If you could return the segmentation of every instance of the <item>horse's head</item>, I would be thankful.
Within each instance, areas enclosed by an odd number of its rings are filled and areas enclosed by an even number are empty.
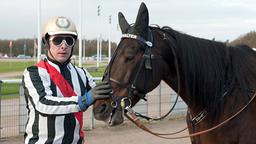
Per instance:
[[[139,9],[136,21],[133,25],[129,25],[126,20],[122,13],[119,13],[119,24],[123,35],[121,40],[106,70],[104,80],[108,80],[112,84],[113,94],[110,100],[101,100],[97,101],[94,105],[94,117],[98,120],[108,121],[110,125],[117,125],[123,123],[123,115],[125,107],[131,107],[135,105],[140,99],[144,99],[145,94],[154,89],[160,82],[163,77],[164,70],[167,66],[163,61],[160,50],[156,48],[159,44],[154,42],[158,39],[153,36],[158,34],[152,31],[148,25],[149,21],[148,11],[144,3],[142,3]]]

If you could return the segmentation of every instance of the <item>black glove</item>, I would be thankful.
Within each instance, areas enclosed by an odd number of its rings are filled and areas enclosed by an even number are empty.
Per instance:
[[[102,82],[97,85],[84,95],[83,96],[79,96],[78,101],[79,106],[82,111],[84,111],[97,100],[99,99],[103,99],[111,97],[110,96],[110,92],[112,91],[111,86],[107,81],[103,82]]]
[[[109,98],[110,97],[110,93],[112,90],[111,86],[107,81],[103,81],[105,82],[102,82],[97,85],[93,88],[91,90],[91,103],[93,104],[96,100],[101,99]]]

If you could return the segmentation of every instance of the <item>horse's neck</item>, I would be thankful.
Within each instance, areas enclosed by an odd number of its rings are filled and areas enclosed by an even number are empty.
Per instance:
[[[161,64],[162,65],[161,67],[164,72],[164,75],[162,79],[165,82],[177,93],[179,93],[179,94],[186,103],[187,100],[186,93],[187,92],[183,91],[185,87],[184,88],[184,83],[182,79],[183,78],[179,79],[178,75],[182,75],[180,74],[179,65],[174,63],[177,59],[177,55],[176,52],[177,52],[175,44],[175,40],[171,37],[167,38],[168,34],[169,33],[161,33],[161,31],[157,37],[159,39],[155,39],[155,44],[157,48],[158,48],[157,53],[161,53],[161,57],[163,61]]]
[[[177,77],[171,75],[165,79],[164,80],[168,85],[169,87],[173,89],[176,93],[176,94],[180,96],[185,103],[188,104],[188,99],[186,91],[184,91],[185,87],[184,89],[184,84],[180,81],[179,83]],[[180,82],[180,87],[179,85]]]

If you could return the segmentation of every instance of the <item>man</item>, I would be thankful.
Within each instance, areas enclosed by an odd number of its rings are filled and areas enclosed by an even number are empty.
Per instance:
[[[85,110],[98,99],[108,98],[111,91],[111,86],[105,82],[96,85],[92,77],[85,69],[79,68],[70,63],[70,58],[72,55],[73,49],[77,39],[77,32],[74,23],[65,17],[54,17],[49,20],[44,29],[42,39],[47,48],[47,58],[41,61],[34,66],[29,67],[24,71],[22,84],[24,89],[28,112],[28,119],[24,136],[26,144],[35,144],[33,143],[41,144],[46,143],[53,144],[80,144],[84,143],[84,135],[82,130],[83,126],[82,112]]]

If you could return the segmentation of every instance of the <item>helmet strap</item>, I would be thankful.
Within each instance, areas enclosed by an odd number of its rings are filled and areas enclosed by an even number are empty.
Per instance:
[[[57,61],[51,52],[49,44],[48,45],[48,52],[51,58],[55,61]]]

